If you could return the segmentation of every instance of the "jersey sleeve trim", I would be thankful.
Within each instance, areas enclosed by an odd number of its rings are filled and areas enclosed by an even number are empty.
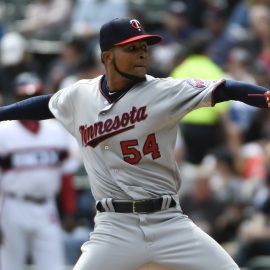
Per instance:
[[[214,98],[215,94],[214,96],[216,89],[217,91],[217,88],[225,82],[225,79],[221,80],[212,90],[211,99],[211,105],[212,107],[215,106],[216,102]]]

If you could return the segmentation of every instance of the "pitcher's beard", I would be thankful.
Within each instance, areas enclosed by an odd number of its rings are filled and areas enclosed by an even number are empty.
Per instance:
[[[119,70],[119,69],[116,64],[115,59],[113,59],[113,65],[115,69],[117,72],[118,73],[122,76],[134,82],[135,83],[141,82],[146,80],[146,76],[141,77],[139,76],[133,75]]]

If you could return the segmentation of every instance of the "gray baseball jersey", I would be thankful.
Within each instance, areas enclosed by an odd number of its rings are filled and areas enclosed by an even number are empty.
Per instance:
[[[147,80],[136,85],[115,103],[110,103],[102,91],[100,84],[101,77],[89,80],[82,80],[70,87],[59,91],[50,100],[50,109],[57,119],[75,136],[81,147],[84,162],[89,178],[94,197],[98,200],[109,197],[121,199],[142,199],[155,197],[165,194],[178,194],[181,182],[179,172],[173,154],[177,131],[176,124],[181,117],[197,106],[211,106],[211,93],[221,81],[204,81],[193,79],[184,80],[166,79],[158,79],[147,75]]]
[[[188,269],[193,270],[240,270],[229,255],[209,236],[201,230],[181,212],[178,195],[181,183],[179,171],[173,155],[177,131],[177,124],[180,118],[194,108],[202,106],[211,106],[212,91],[223,81],[203,81],[198,79],[176,80],[171,78],[161,79],[147,76],[145,81],[137,84],[113,102],[102,88],[102,76],[93,79],[80,81],[72,86],[61,90],[52,96],[49,105],[50,109],[55,116],[76,138],[80,145],[85,166],[88,174],[92,192],[96,200],[101,200],[102,205],[109,212],[97,212],[94,231],[90,234],[90,239],[82,247],[83,253],[75,266],[74,270],[99,270],[103,269],[118,270],[138,270],[142,265],[153,262],[166,267],[170,270]],[[136,200],[151,198],[161,196],[173,197],[176,203],[176,207],[168,209],[166,199],[160,211],[151,214],[115,213],[111,199]]]

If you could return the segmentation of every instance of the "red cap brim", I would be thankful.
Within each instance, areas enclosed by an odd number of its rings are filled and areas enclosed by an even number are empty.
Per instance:
[[[146,41],[148,45],[154,45],[160,43],[162,41],[162,37],[158,35],[146,34],[142,35],[139,35],[125,40],[118,43],[114,44],[116,46],[123,45],[136,41],[140,40],[144,40]]]

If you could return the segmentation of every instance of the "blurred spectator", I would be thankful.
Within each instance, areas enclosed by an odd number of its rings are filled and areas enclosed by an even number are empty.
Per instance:
[[[68,231],[63,231],[63,238],[65,249],[65,264],[68,265],[74,266],[81,254],[81,247],[84,242],[89,238],[89,227],[85,226],[81,226],[80,224],[77,224],[71,231],[67,232]],[[89,192],[88,190],[88,194],[89,196]]]
[[[135,0],[125,0],[128,2],[128,6],[129,12],[133,15],[131,16],[139,19],[142,25],[144,25],[145,29],[151,31],[153,31],[148,29],[155,29],[160,26],[160,19],[163,18],[164,14],[166,11],[169,1],[167,0],[139,0],[141,1]]]
[[[195,27],[202,28],[202,15],[207,7],[207,3],[206,5],[205,1],[191,0],[186,0],[183,2],[185,2],[188,8],[188,16],[192,23]]]
[[[203,15],[205,11],[213,6],[220,5],[222,6],[227,5],[227,1],[221,0],[217,1],[207,0],[179,0],[185,2],[188,8],[188,15],[189,19],[194,26],[200,28],[204,27],[203,26]]]
[[[184,42],[185,41],[194,33],[195,29],[190,23],[187,14],[187,7],[185,3],[181,1],[174,1],[170,3],[169,4],[167,10],[164,15],[163,22],[163,29],[162,29],[158,32],[163,38],[163,44],[178,43]]]
[[[85,38],[89,38],[96,37],[98,33],[101,26],[106,22],[115,18],[120,17],[126,17],[128,13],[128,9],[127,0],[78,0],[75,4],[73,13],[72,18],[71,30],[75,35],[80,36]]]
[[[255,76],[251,73],[251,69],[252,61],[251,55],[248,50],[244,48],[239,46],[239,47],[236,46],[230,50],[228,56],[228,58],[226,64],[226,71],[225,75],[227,79],[231,79],[239,81],[244,81],[248,83],[256,83]]]
[[[63,230],[63,237],[65,245],[66,260],[66,264],[74,266],[81,254],[81,247],[84,242],[88,240],[89,236],[89,231],[92,231],[94,227],[94,218],[96,214],[95,201],[90,190],[90,193],[89,190],[90,189],[87,174],[81,162],[79,169],[76,171],[74,184],[75,184],[77,199],[75,219],[75,223],[71,230]],[[75,156],[79,155],[77,153]],[[75,149],[78,150],[78,148]],[[78,156],[81,157],[81,155]]]
[[[31,71],[38,70],[38,67],[36,63],[33,59],[31,54],[28,50],[28,44],[26,39],[21,35],[15,32],[6,33],[0,42],[0,57],[1,61],[0,62],[1,66],[0,73],[0,92],[3,96],[3,102],[8,103],[14,100],[13,83],[16,76],[21,73],[27,71]]]
[[[249,16],[248,16],[250,4],[251,1],[247,0],[242,0],[236,5],[230,16],[228,27],[229,34],[236,38],[246,37],[247,33],[247,31],[246,31],[249,26]]]
[[[1,42],[1,62],[2,66],[13,66],[23,61],[26,56],[27,45],[27,41],[24,38],[24,37],[19,34],[15,32],[10,32],[5,35]]]
[[[183,43],[187,41],[190,36],[195,32],[195,28],[191,26],[188,20],[187,13],[187,7],[184,2],[174,1],[169,4],[162,21],[162,28],[158,31],[156,33],[162,36],[163,40],[161,44],[151,49],[151,57],[152,59],[150,63],[150,73],[155,76],[164,77],[168,76],[173,67],[176,65],[176,61],[180,61],[177,58],[181,50],[183,50]]]
[[[74,75],[79,64],[85,59],[88,52],[87,44],[85,40],[78,38],[70,37],[72,38],[67,38],[64,42],[63,48],[59,57],[54,60],[49,67],[49,68],[46,80],[46,84],[49,92],[56,92],[60,87],[61,82],[68,76]]]
[[[236,47],[231,49],[228,55],[228,59],[226,63],[226,69],[225,78],[240,81],[256,84],[255,76],[251,73],[250,69],[251,65],[251,56],[248,50],[244,48],[240,47]],[[252,122],[258,109],[254,107],[235,101],[231,101],[230,110],[230,118],[236,125],[239,129],[239,136],[242,136],[241,140],[245,140],[245,132],[249,129]]]
[[[231,11],[232,9],[238,1],[242,1],[240,0],[184,0],[186,3],[188,7],[188,15],[190,20],[193,25],[199,28],[203,28],[204,24],[203,22],[204,18],[204,13],[208,10],[213,8],[222,9],[226,9],[227,11]]]
[[[203,15],[203,26],[209,31],[210,35],[210,39],[209,44],[207,50],[207,55],[218,65],[223,68],[224,68],[228,55],[230,49],[234,44],[234,40],[229,36],[225,30],[227,25],[228,20],[228,16],[227,11],[225,8],[212,7],[212,8],[207,9]]]
[[[213,236],[219,243],[225,244],[230,246],[235,244],[235,239],[239,227],[244,217],[246,206],[251,202],[251,196],[246,190],[246,186],[244,180],[240,175],[238,169],[238,156],[235,156],[234,153],[225,147],[218,147],[205,157],[200,167],[205,171],[208,171],[208,177],[210,186],[214,197],[218,198],[219,202],[223,204],[224,210],[215,223],[215,227],[216,229]]]
[[[78,62],[73,74],[64,78],[61,83],[59,87],[61,89],[67,87],[72,84],[73,84],[79,80],[84,79],[93,78],[103,73],[104,72],[103,67],[104,66],[100,66],[100,62],[96,60],[96,55],[93,53],[88,52],[85,56],[85,58],[81,58],[79,62]]]
[[[211,151],[211,155],[213,155],[216,161],[215,169],[215,173],[211,177],[211,184],[215,193],[219,199],[223,202],[228,205],[232,203],[237,204],[244,203],[250,199],[250,194],[246,194],[244,182],[240,175],[240,171],[238,171],[237,162],[238,162],[237,158],[232,151],[225,147],[219,147]]]
[[[7,24],[7,22],[5,20],[5,6],[2,2],[2,5],[0,2],[0,39],[2,38],[6,30]]]
[[[190,193],[185,194],[181,199],[181,205],[184,213],[188,215],[190,219],[192,219],[199,227],[212,236],[216,234],[215,229],[216,231],[216,223],[218,219],[223,213],[225,209],[224,205],[214,194],[210,184],[208,176],[197,170],[197,175]]]
[[[27,5],[33,0],[19,0],[21,1],[12,0],[6,1],[8,0],[2,0],[4,1],[0,1],[0,15],[1,21],[3,21],[4,22],[7,29],[7,31],[15,31],[16,29],[16,21],[18,20],[22,20],[25,16],[25,12]]]
[[[269,122],[270,118],[270,114],[268,110],[258,110],[256,114],[255,114],[252,122],[251,123],[249,128],[246,133],[245,138],[247,143],[256,141],[258,142],[264,140],[269,140],[270,134],[270,126]]]
[[[43,40],[60,40],[63,32],[67,30],[67,26],[69,23],[71,12],[72,4],[71,0],[36,0],[30,3],[25,12],[25,18],[17,23],[17,29],[25,35],[32,38]]]
[[[229,135],[224,133],[224,126],[226,123],[223,119],[227,113],[229,104],[227,102],[216,105],[214,108],[200,108],[188,114],[181,120],[180,127],[185,147],[185,160],[194,164],[199,164],[207,153],[212,149],[224,143],[226,138],[230,141]],[[189,40],[187,47],[189,49],[190,53],[185,60],[172,71],[172,77],[179,79],[193,78],[206,79],[222,79],[224,75],[222,70],[208,57],[205,54],[207,48],[209,43],[209,36],[206,32],[202,31],[200,32],[196,32]]]
[[[240,228],[238,237],[240,241],[240,245],[236,255],[235,256],[236,261],[240,267],[246,266],[250,260],[256,256],[263,255],[270,255],[270,175],[269,172],[265,180],[265,185],[267,188],[267,195],[264,199],[254,210],[255,210],[249,219],[245,220],[242,224]]]
[[[228,25],[226,31],[226,35],[232,39],[234,43],[246,48],[254,59],[258,58],[259,53],[260,54],[264,47],[268,47],[269,17],[270,0],[246,0],[240,2],[236,7],[233,12],[228,22]]]
[[[261,181],[265,178],[266,172],[266,167],[265,150],[263,144],[258,141],[255,141],[242,145],[241,150],[241,156],[243,157],[243,161],[242,176],[246,181],[247,182],[251,182],[249,183],[253,184],[253,189],[254,189],[260,185]]]
[[[270,29],[270,6],[268,9],[266,6],[260,5],[255,5],[250,8],[250,17],[251,29],[252,29],[256,39],[255,42],[257,41],[258,45],[259,52],[258,53],[258,60],[265,66],[267,71],[268,77],[270,77],[270,39],[269,35]]]
[[[270,4],[270,0],[242,0],[236,5],[232,12],[228,22],[227,32],[236,42],[246,41],[250,40],[250,15],[249,17],[250,9],[255,5],[261,5],[265,7],[265,9],[269,8]]]

